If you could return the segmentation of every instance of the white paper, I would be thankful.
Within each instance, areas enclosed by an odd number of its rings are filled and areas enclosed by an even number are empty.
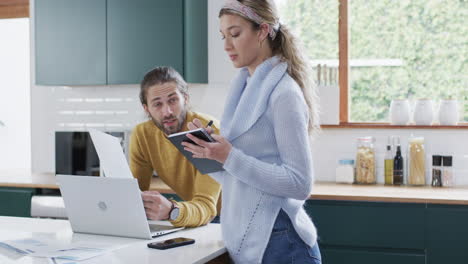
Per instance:
[[[31,239],[20,239],[18,240],[12,240],[0,242],[0,246],[3,250],[7,249],[16,254],[33,257],[46,258],[50,258],[50,262],[53,263],[58,261],[63,264],[66,263],[71,263],[88,259],[102,255],[107,252],[116,248],[103,245],[93,245],[89,243],[75,243],[61,244],[54,241]]]

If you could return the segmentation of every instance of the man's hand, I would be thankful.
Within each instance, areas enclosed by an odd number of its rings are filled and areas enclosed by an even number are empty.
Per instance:
[[[157,191],[146,191],[142,193],[142,197],[147,218],[151,220],[166,220],[169,218],[169,214],[172,207],[172,202],[167,199]]]
[[[194,121],[188,123],[187,126],[189,130],[193,130],[195,129],[204,127],[200,120],[196,118],[192,120]],[[209,127],[205,127],[205,130],[210,134],[212,134],[214,132],[213,128]]]

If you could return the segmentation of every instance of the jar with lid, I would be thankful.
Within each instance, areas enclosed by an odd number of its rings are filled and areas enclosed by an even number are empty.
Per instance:
[[[442,159],[442,186],[447,187],[452,187],[454,184],[453,172],[452,167],[452,156],[443,156]]]
[[[425,154],[424,137],[410,137],[408,145],[408,168],[409,166],[408,175],[408,184],[413,185],[422,186],[426,184],[426,173]]]
[[[433,155],[432,158],[432,180],[431,185],[434,187],[441,187],[442,185],[442,172],[441,168],[442,164],[442,156],[438,155]]]
[[[376,184],[376,166],[375,159],[374,138],[372,137],[361,137],[357,139],[357,143],[356,166],[356,172],[355,183],[360,184]]]
[[[339,183],[353,183],[354,181],[354,160],[350,159],[341,159],[338,161],[338,165],[336,169],[336,182]]]

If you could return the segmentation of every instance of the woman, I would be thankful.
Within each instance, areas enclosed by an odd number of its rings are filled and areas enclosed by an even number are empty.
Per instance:
[[[225,50],[235,67],[241,68],[230,89],[221,123],[221,135],[212,135],[217,143],[208,143],[189,136],[196,144],[183,143],[187,151],[192,152],[194,157],[212,159],[222,163],[225,170],[211,175],[222,184],[222,202],[221,220],[223,237],[230,256],[235,263],[321,263],[320,251],[316,242],[316,229],[303,208],[304,200],[310,196],[313,180],[313,170],[309,139],[309,134],[317,125],[315,101],[308,76],[306,62],[297,46],[296,41],[286,26],[280,24],[273,2],[266,0],[231,0],[226,2],[220,12],[220,28]],[[200,127],[202,123],[195,121],[189,127]]]

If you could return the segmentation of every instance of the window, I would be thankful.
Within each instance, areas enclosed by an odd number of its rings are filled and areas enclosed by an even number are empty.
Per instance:
[[[293,28],[303,41],[313,65],[324,63],[331,67],[336,66],[338,55],[338,11],[340,2],[347,4],[348,13],[349,63],[348,83],[342,83],[348,92],[349,115],[341,118],[341,122],[388,122],[389,105],[392,99],[405,98],[412,100],[423,98],[431,98],[436,106],[440,99],[457,98],[461,109],[461,121],[468,122],[468,82],[467,78],[468,28],[464,23],[467,12],[466,1],[452,0],[448,1],[430,0],[398,1],[389,0],[383,1],[348,0],[332,1],[306,0],[277,0],[282,20]],[[348,106],[342,103],[341,112]],[[340,49],[345,44],[341,43]]]

